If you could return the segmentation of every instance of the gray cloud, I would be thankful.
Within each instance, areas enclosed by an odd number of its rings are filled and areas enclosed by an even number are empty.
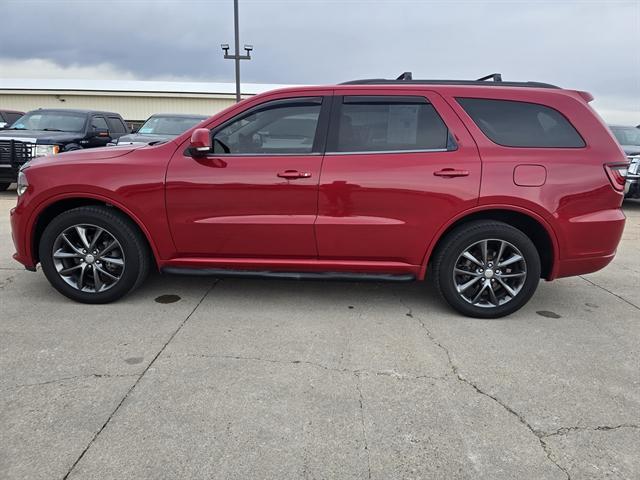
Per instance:
[[[243,80],[264,83],[329,83],[363,77],[390,77],[408,69],[421,78],[472,78],[499,70],[508,79],[545,81],[615,99],[616,107],[640,113],[640,50],[637,43],[640,32],[640,1],[330,1],[260,1],[240,0],[241,41],[255,45],[254,60],[242,64]],[[140,78],[181,77],[197,80],[233,81],[233,62],[223,60],[219,43],[232,43],[232,1],[191,0],[175,1],[162,0],[114,1],[67,1],[0,0],[5,20],[0,31],[0,57],[7,59],[45,58],[63,66],[111,64]]]

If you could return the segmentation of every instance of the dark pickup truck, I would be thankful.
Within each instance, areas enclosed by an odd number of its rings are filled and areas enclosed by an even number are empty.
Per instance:
[[[16,179],[21,166],[33,158],[86,148],[102,147],[124,135],[130,133],[127,125],[119,114],[110,112],[87,110],[53,109],[39,109],[27,113],[12,124],[11,128],[0,131],[0,190],[6,190]]]

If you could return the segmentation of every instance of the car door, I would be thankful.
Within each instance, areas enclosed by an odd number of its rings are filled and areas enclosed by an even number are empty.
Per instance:
[[[91,136],[88,140],[90,147],[98,147],[105,146],[111,139],[109,128],[105,119],[103,116],[91,116],[91,123],[89,131]]]
[[[192,158],[186,148],[188,141],[174,154],[167,171],[166,188],[167,211],[176,247],[180,254],[202,257],[289,258],[317,258],[317,250],[314,232],[314,223],[317,212],[318,183],[328,120],[323,91],[300,97],[279,98],[255,105],[212,129],[212,149],[204,158]]]
[[[476,205],[479,193],[481,164],[476,144],[460,120],[442,97],[436,93],[413,89],[405,91],[396,89],[390,94],[388,89],[350,89],[348,95],[334,97],[330,128],[322,170],[316,231],[320,259],[345,259],[371,261],[391,261],[421,265],[428,246],[439,229],[457,214]]]

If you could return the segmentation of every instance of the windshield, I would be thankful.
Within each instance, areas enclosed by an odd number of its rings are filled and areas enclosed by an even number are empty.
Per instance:
[[[189,117],[153,116],[146,121],[137,133],[143,134],[162,135],[179,135],[203,120],[203,118],[195,117]]]
[[[625,145],[640,146],[640,129],[633,127],[611,127],[612,132],[618,141],[621,145]]]
[[[38,111],[34,111],[26,114],[13,123],[10,129],[44,130],[51,131],[74,132],[80,132],[84,130],[86,115],[76,113],[66,112]]]

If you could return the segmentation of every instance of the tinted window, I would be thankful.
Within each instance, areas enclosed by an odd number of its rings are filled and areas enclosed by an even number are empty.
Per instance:
[[[11,128],[21,130],[21,129],[36,130],[62,131],[67,132],[79,132],[83,130],[86,122],[86,116],[81,114],[65,112],[47,111],[38,110],[28,113],[21,117],[13,124]]]
[[[421,97],[403,97],[395,99],[387,97],[347,97],[343,99],[338,119],[336,147],[337,152],[389,151],[447,149],[448,129],[433,106]]]
[[[459,103],[488,138],[500,145],[514,147],[556,147],[573,148],[586,146],[583,139],[565,117],[557,110],[538,104],[517,101],[465,98],[457,98]]]
[[[229,123],[215,133],[213,143],[214,152],[219,153],[244,154],[302,154],[312,152],[321,106],[321,99],[311,99],[288,101],[276,101],[265,105]]]
[[[640,146],[640,129],[633,127],[611,127],[612,132],[618,141],[621,145],[632,146]]]
[[[104,118],[100,117],[93,117],[92,120],[92,128],[97,129],[103,129],[108,130],[108,127],[106,122]]]
[[[203,118],[195,117],[183,117],[161,116],[151,116],[139,130],[139,134],[164,135],[179,135],[204,120]]]
[[[118,134],[122,134],[126,133],[126,129],[125,126],[120,118],[116,117],[108,117],[107,122],[108,120],[109,130],[113,133]]]
[[[18,113],[10,112],[5,112],[4,115],[6,119],[9,124],[13,123],[21,117],[22,115]]]

